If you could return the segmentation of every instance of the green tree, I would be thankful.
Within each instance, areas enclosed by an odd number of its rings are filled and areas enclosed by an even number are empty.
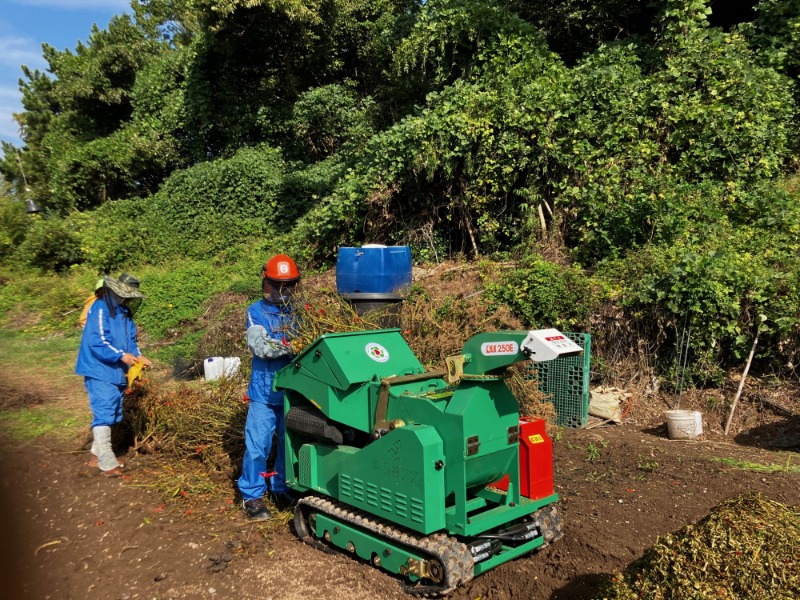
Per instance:
[[[303,155],[315,162],[339,151],[347,144],[354,144],[359,148],[374,132],[371,121],[371,114],[374,110],[374,102],[369,98],[359,103],[356,93],[344,86],[337,84],[333,84],[317,88],[313,88],[303,93],[294,104],[290,124],[292,130]]]
[[[2,142],[3,156],[0,160],[0,175],[17,190],[17,196],[36,201],[43,209],[50,205],[50,195],[48,189],[48,164],[51,156],[49,148],[43,141],[56,114],[61,110],[54,94],[54,80],[38,70],[32,70],[23,65],[22,70],[26,79],[20,79],[19,83],[24,111],[13,116],[20,125],[20,136],[27,146],[21,150],[7,142]]]
[[[48,45],[44,45],[44,54],[57,81],[54,92],[71,130],[75,132],[78,142],[112,133],[131,117],[132,109],[130,94],[135,82],[137,73],[150,58],[159,53],[159,42],[146,36],[127,15],[112,17],[107,30],[102,30],[94,25],[86,44],[79,42],[74,52],[69,50],[59,51]]]

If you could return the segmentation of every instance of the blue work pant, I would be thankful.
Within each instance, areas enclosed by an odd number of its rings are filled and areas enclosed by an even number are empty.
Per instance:
[[[245,427],[245,450],[241,475],[238,481],[238,486],[244,501],[262,497],[267,489],[267,481],[263,475],[267,470],[267,460],[272,449],[273,435],[277,432],[276,460],[274,466],[275,475],[269,479],[269,487],[273,493],[281,493],[286,491],[284,434],[284,420],[283,405],[270,405],[258,402],[250,402]]]
[[[112,426],[122,421],[123,417],[123,401],[126,385],[111,383],[91,378],[85,377],[85,384],[93,417],[91,427],[104,426]]]

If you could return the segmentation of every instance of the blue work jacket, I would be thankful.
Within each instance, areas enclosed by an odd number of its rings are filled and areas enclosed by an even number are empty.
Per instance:
[[[122,385],[127,383],[126,378],[128,367],[121,360],[124,353],[129,353],[135,356],[141,356],[137,343],[137,329],[127,308],[123,306],[116,306],[115,316],[111,317],[107,302],[114,302],[110,299],[98,299],[91,305],[83,332],[75,370],[75,374],[111,383]]]
[[[290,363],[294,354],[288,342],[295,326],[293,313],[288,306],[279,306],[261,299],[248,307],[246,316],[247,338],[248,346],[253,355],[252,364],[252,372],[248,388],[248,396],[251,402],[257,402],[275,405],[283,405],[283,392],[273,391],[274,374]]]

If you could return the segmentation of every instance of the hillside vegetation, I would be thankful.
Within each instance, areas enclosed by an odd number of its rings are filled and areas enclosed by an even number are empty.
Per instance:
[[[407,244],[420,265],[455,259],[472,261],[481,273],[480,288],[487,312],[508,311],[526,327],[549,326],[593,333],[599,366],[612,373],[627,361],[642,361],[665,377],[675,377],[676,359],[688,347],[686,382],[720,383],[729,368],[741,366],[759,332],[755,372],[791,376],[797,361],[800,308],[800,179],[797,175],[800,116],[800,0],[760,0],[733,7],[702,0],[500,1],[492,0],[133,0],[130,14],[116,17],[71,51],[44,47],[48,73],[22,69],[23,112],[17,115],[24,147],[3,146],[0,236],[0,315],[7,326],[39,332],[73,330],[75,315],[98,273],[128,270],[140,275],[149,297],[137,319],[162,359],[196,358],[202,335],[201,316],[217,293],[252,293],[260,264],[275,250],[293,254],[309,273],[332,266],[338,246],[366,243]],[[29,199],[44,209],[39,215],[24,214]]]

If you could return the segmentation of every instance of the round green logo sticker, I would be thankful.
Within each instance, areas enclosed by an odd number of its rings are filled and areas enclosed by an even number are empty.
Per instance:
[[[367,355],[373,360],[380,363],[383,363],[388,361],[390,357],[388,352],[385,347],[377,343],[368,343],[365,348]]]

